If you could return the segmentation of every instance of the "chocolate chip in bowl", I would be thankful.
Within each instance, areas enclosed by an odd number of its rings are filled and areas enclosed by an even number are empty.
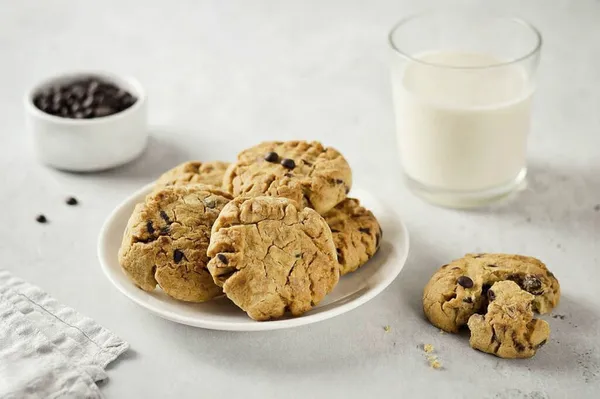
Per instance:
[[[145,94],[142,87],[135,79],[104,72],[81,72],[61,75],[48,79],[33,87],[25,96],[25,107],[28,127],[33,137],[33,143],[37,157],[42,163],[58,169],[79,172],[91,172],[115,167],[126,163],[138,157],[145,149],[148,137],[147,126],[147,107]]]
[[[54,85],[34,95],[33,101],[35,106],[42,111],[49,114],[62,117],[76,119],[88,119],[109,116],[125,110],[132,106],[138,99],[128,91],[100,77],[92,77],[74,80],[61,85]]]

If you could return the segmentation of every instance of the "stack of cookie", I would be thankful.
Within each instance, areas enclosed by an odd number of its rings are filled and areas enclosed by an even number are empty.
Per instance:
[[[137,205],[128,223],[119,254],[119,261],[124,271],[137,286],[151,292],[158,284],[165,293],[176,299],[191,302],[203,302],[224,294],[254,320],[266,320],[282,317],[288,310],[294,317],[303,314],[321,301],[337,284],[340,276],[354,271],[366,263],[378,250],[382,232],[376,217],[355,199],[347,197],[352,185],[351,167],[340,153],[317,142],[291,141],[287,142],[266,142],[242,151],[234,163],[214,162],[187,162],[163,174],[143,203]]]
[[[550,312],[560,301],[560,287],[557,279],[540,260],[528,256],[505,254],[467,254],[466,256],[441,267],[432,277],[424,289],[423,300],[424,313],[431,323],[444,331],[455,333],[464,327],[468,327],[471,333],[470,343],[473,348],[504,358],[526,358],[534,356],[537,350],[546,343],[549,338],[550,331],[548,322],[534,318],[534,311],[543,314]]]

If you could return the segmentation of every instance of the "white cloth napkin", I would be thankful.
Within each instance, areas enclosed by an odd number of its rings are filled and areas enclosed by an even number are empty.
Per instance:
[[[12,399],[31,398],[101,398],[102,396],[96,382],[107,378],[105,367],[128,349],[128,344],[92,320],[61,304],[39,288],[13,276],[6,270],[0,269],[0,398]]]

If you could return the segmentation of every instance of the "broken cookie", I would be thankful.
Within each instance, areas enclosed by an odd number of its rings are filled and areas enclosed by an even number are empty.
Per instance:
[[[472,348],[504,358],[528,358],[534,356],[537,350],[548,341],[550,331],[548,323],[543,320],[535,319],[532,306],[535,296],[525,291],[513,281],[503,281],[495,283],[488,291],[487,295],[489,302],[485,315],[475,314],[468,319],[468,326],[471,332],[470,343]]]

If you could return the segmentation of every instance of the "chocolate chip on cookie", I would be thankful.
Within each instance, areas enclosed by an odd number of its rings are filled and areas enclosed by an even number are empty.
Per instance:
[[[264,158],[266,162],[277,163],[279,160],[279,155],[275,152],[271,151],[266,154]]]
[[[460,276],[459,278],[458,276],[457,282],[459,285],[465,288],[472,288],[473,286],[473,280],[467,276]]]
[[[294,169],[296,165],[293,159],[286,158],[281,161],[281,165],[288,169]]]
[[[454,261],[445,267],[441,267],[432,277],[424,289],[423,298],[423,311],[431,323],[445,331],[456,332],[467,323],[470,316],[481,311],[497,296],[498,292],[488,290],[495,282],[508,280],[513,281],[524,290],[534,295],[533,310],[542,313],[547,313],[558,304],[560,296],[560,287],[558,282],[542,262],[535,258],[517,255],[501,254],[469,254],[464,257]],[[467,297],[471,297],[471,301],[462,301]]]

